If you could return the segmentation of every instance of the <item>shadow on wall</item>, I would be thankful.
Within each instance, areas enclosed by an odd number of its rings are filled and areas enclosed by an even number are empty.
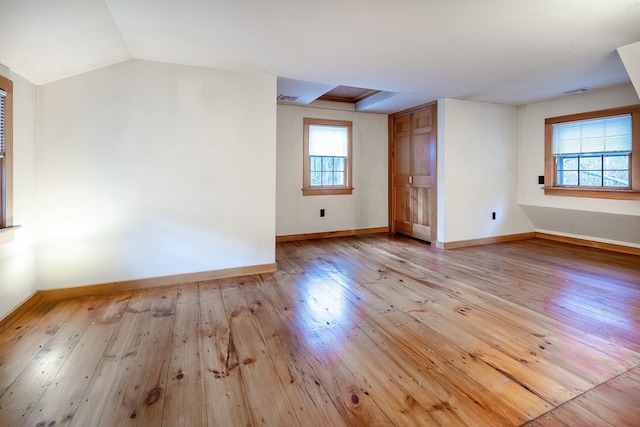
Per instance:
[[[521,206],[535,226],[536,230],[541,231],[545,230],[579,236],[596,238],[636,245],[640,245],[640,215],[628,215],[586,211],[526,205]]]
[[[40,246],[38,253],[39,258],[42,262],[40,281],[41,289],[50,289],[124,281],[208,271],[245,266],[247,257],[258,259],[257,263],[265,264],[273,261],[260,258],[263,249],[247,238],[210,230],[206,226],[195,224],[185,224],[179,220],[164,217],[148,217],[144,222],[117,233],[92,234],[88,233],[85,237],[61,238],[52,239]]]

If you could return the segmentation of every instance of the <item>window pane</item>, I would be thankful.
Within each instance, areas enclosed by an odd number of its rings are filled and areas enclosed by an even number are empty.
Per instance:
[[[333,157],[323,157],[322,160],[322,170],[325,171],[333,171]]]
[[[565,170],[578,170],[578,158],[576,155],[575,157],[561,156],[562,157],[558,157],[558,169]]]
[[[581,171],[579,177],[579,186],[602,186],[602,171]]]
[[[333,173],[331,172],[322,172],[322,185],[333,185]]]
[[[321,172],[311,172],[310,177],[310,185],[314,186],[318,186],[321,185]]]
[[[346,174],[344,170],[346,159],[342,157],[322,156],[310,156],[310,185],[315,186],[344,186],[345,185]]]
[[[599,155],[595,156],[580,156],[580,170],[599,171],[602,169],[602,157]],[[582,184],[582,178],[581,181]]]
[[[629,157],[627,153],[623,155],[604,155],[604,170],[628,170],[629,166]]]
[[[605,171],[604,174],[604,186],[627,187],[629,187],[629,180],[628,171]]]
[[[320,171],[322,167],[322,157],[312,156],[310,159],[310,170],[313,171]]]
[[[578,184],[578,172],[576,171],[559,171],[558,174],[558,185],[566,185],[577,186]]]

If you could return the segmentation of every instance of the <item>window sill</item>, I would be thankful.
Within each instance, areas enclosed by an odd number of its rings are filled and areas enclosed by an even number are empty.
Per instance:
[[[348,194],[346,195],[352,194],[354,188],[348,188],[344,187],[340,188],[333,188],[322,187],[318,188],[303,188],[303,196],[328,195],[343,195]]]
[[[9,243],[13,241],[14,235],[13,231],[22,227],[20,226],[11,226],[4,228],[0,228],[0,245]]]
[[[544,187],[544,194],[547,195],[595,198],[625,200],[640,200],[640,191],[632,190],[595,189],[591,188],[575,188],[553,187]]]

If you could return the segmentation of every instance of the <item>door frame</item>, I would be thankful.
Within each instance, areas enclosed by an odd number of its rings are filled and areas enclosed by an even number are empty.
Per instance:
[[[426,103],[388,115],[388,200],[388,224],[390,232],[395,233],[395,223],[394,219],[395,205],[395,157],[394,148],[395,128],[394,123],[396,118],[419,111],[428,107],[432,107],[432,125],[435,129],[435,154],[434,169],[431,174],[432,204],[430,223],[431,223],[431,245],[436,246],[437,242],[437,210],[438,205],[437,198],[438,147],[437,124],[437,100]]]

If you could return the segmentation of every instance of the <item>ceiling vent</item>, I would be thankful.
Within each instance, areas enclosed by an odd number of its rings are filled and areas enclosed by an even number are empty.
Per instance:
[[[294,102],[300,97],[296,96],[291,96],[280,94],[277,98],[278,101],[293,102]]]
[[[565,91],[564,94],[577,94],[586,92],[592,89],[590,88],[586,88],[582,87],[584,88],[580,88],[568,91]]]

